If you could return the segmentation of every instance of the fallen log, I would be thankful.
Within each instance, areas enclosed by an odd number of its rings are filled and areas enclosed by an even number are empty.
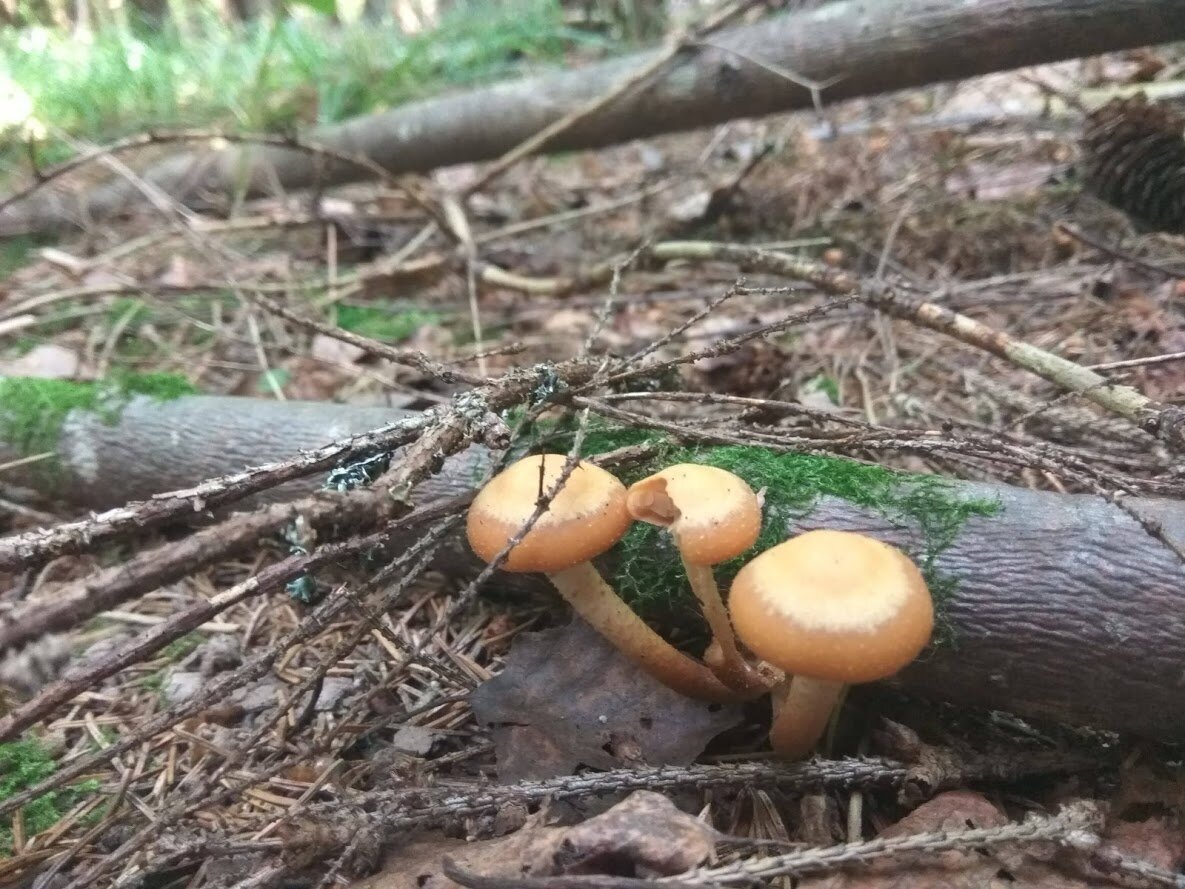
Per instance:
[[[1157,739],[1185,739],[1185,568],[1175,554],[1129,513],[1100,496],[1050,493],[1009,486],[901,475],[903,486],[918,478],[939,483],[951,503],[997,503],[992,510],[972,510],[933,555],[933,568],[953,583],[941,612],[953,632],[952,644],[939,645],[898,678],[904,687],[935,699],[1010,711],[1021,716],[1105,728]],[[165,402],[137,395],[115,418],[75,410],[60,427],[55,473],[58,495],[91,509],[107,508],[312,448],[342,435],[367,431],[403,413],[399,409],[209,396],[184,396]],[[786,534],[824,526],[870,533],[914,552],[933,548],[925,522],[833,496],[820,496],[787,522]],[[446,462],[440,473],[415,492],[419,501],[468,490],[486,453],[476,448]],[[1185,545],[1185,504],[1167,499],[1132,497],[1124,505],[1179,545]],[[478,567],[462,544],[442,556],[440,568],[461,576]],[[324,477],[293,481],[260,497],[272,501],[312,491]],[[22,473],[33,482],[33,465],[4,474],[7,481]]]
[[[542,148],[549,152],[590,149],[655,135],[811,107],[819,94],[827,103],[1185,38],[1185,7],[1176,0],[900,0],[847,0],[777,15],[757,23],[721,31],[684,52],[641,88],[616,98],[561,132]],[[364,156],[394,175],[497,158],[571,112],[608,94],[631,73],[654,61],[660,51],[655,49],[568,71],[556,71],[420,101],[303,134],[307,142],[349,155]],[[168,158],[144,173],[141,179],[192,207],[219,208],[241,191],[247,195],[333,185],[367,178],[372,173],[356,164],[275,144],[266,146],[206,148]],[[120,179],[81,194],[41,192],[0,212],[0,236],[72,226],[129,210],[143,203],[144,182]],[[824,84],[815,92],[803,84]]]

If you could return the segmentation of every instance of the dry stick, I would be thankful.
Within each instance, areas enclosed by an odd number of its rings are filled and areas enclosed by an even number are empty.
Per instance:
[[[914,769],[901,762],[882,758],[859,757],[836,760],[815,759],[794,763],[764,760],[731,763],[632,768],[568,775],[507,785],[479,786],[464,790],[450,789],[377,790],[359,794],[348,808],[338,803],[322,803],[306,808],[296,820],[286,814],[278,833],[287,849],[297,849],[321,860],[340,851],[349,838],[371,829],[378,843],[410,831],[428,829],[448,822],[492,814],[511,805],[531,806],[551,800],[574,800],[607,794],[617,795],[635,790],[672,791],[766,787],[792,792],[862,788],[869,790],[897,790],[909,781]],[[999,756],[974,756],[962,763],[954,756],[929,789],[933,792],[979,782],[1012,783],[1038,775],[1067,774],[1097,769],[1098,759],[1081,756],[1051,756],[1046,750]],[[158,870],[250,849],[242,844],[219,850],[213,841],[206,839],[164,852],[157,862]]]
[[[1107,874],[1111,874],[1141,883],[1162,886],[1168,889],[1185,889],[1185,874],[1177,873],[1164,869],[1149,861],[1128,856],[1112,848],[1100,849],[1090,853],[1089,862],[1096,869]],[[1090,845],[1090,839],[1083,845]]]
[[[850,865],[865,864],[913,852],[930,855],[951,851],[974,851],[995,846],[1054,841],[1072,848],[1088,847],[1097,843],[1097,832],[1103,825],[1103,815],[1099,805],[1089,801],[1079,801],[1065,806],[1054,816],[1031,815],[1023,822],[990,828],[979,828],[957,831],[935,831],[804,850],[771,857],[744,859],[722,866],[696,869],[652,880],[639,878],[604,876],[564,876],[541,878],[515,878],[487,877],[464,870],[447,857],[443,861],[443,875],[471,889],[640,889],[644,887],[667,886],[701,889],[736,885],[750,886],[760,881],[835,870]]]
[[[543,493],[535,510],[518,532],[471,583],[468,589],[457,597],[451,608],[447,609],[421,637],[400,666],[405,669],[418,659],[427,640],[434,638],[462,607],[467,605],[478,588],[501,567],[512,548],[519,543],[543,514],[577,464],[574,454],[578,451],[586,423],[582,423],[569,459],[552,489]],[[126,842],[122,848],[122,858],[141,848],[154,836],[158,836],[162,826],[175,823],[200,808],[208,806],[207,792],[243,758],[282,715],[285,708],[281,708],[274,719],[265,722],[244,744],[238,746],[192,795],[194,802],[174,807],[170,812],[159,815],[155,823],[145,828]],[[348,653],[391,606],[392,602],[384,602],[381,607],[364,613],[360,627],[338,645],[314,675],[306,678],[290,698],[294,699],[311,685],[316,676]],[[498,464],[492,460],[486,474],[491,474]],[[245,789],[251,782],[240,782],[239,789]]]
[[[979,828],[953,832],[939,831],[885,838],[789,853],[785,855],[753,860],[745,860],[714,868],[703,868],[658,880],[660,884],[691,885],[747,885],[755,881],[831,870],[854,864],[864,864],[910,852],[933,854],[956,850],[975,850],[985,847],[1052,840],[1074,845],[1093,838],[1104,822],[1102,810],[1093,802],[1083,800],[1064,806],[1058,814],[1051,816],[1031,815],[1024,822],[991,828]]]
[[[331,662],[326,662],[294,690],[255,734],[251,743],[236,748],[217,770],[185,800],[156,815],[155,819],[127,840],[114,852],[68,884],[67,889],[75,889],[92,884],[113,862],[127,861],[154,836],[160,836],[163,830],[207,803],[210,790],[227,771],[253,749],[263,735],[285,716],[289,708],[323,676]],[[339,648],[348,643],[351,648],[369,632],[371,618],[394,606],[412,584],[429,565],[441,541],[451,528],[453,520],[447,520],[436,526],[405,553],[385,567],[362,586],[365,593],[391,580],[402,571],[398,580],[382,596],[376,608],[357,624],[350,636]],[[281,653],[325,628],[332,617],[358,600],[342,596],[332,600],[334,605],[327,609],[323,606],[317,610],[328,612],[315,618],[306,618],[296,631],[235,672],[218,698],[262,675],[257,666],[262,663],[269,670]],[[249,778],[234,787],[234,791],[241,791],[254,782]]]
[[[759,446],[777,452],[833,455],[840,454],[852,459],[868,451],[908,452],[928,455],[937,453],[960,459],[974,459],[1020,467],[1032,467],[1064,474],[1119,504],[1123,501],[1103,485],[1135,491],[1145,487],[1138,479],[1102,474],[1078,460],[1057,454],[1048,457],[1039,449],[1027,448],[989,437],[981,440],[943,438],[936,432],[913,433],[889,429],[853,432],[833,437],[811,437],[761,432],[733,425],[723,429],[661,420],[647,414],[624,410],[599,399],[576,395],[573,403],[631,427],[664,431],[679,440],[719,445]],[[1185,560],[1180,546],[1162,534],[1154,533],[1156,537]],[[1156,486],[1158,493],[1180,496],[1180,485],[1168,487]],[[1151,534],[1154,530],[1145,517],[1141,522]]]
[[[173,820],[203,808],[208,810],[238,798],[247,786],[260,784],[319,754],[334,751],[333,743],[340,735],[357,726],[351,725],[351,716],[348,714],[331,729],[327,738],[318,739],[307,749],[276,761],[264,769],[252,773],[247,780],[235,783],[225,782],[208,796],[198,799],[191,793],[191,805]],[[224,852],[228,844],[223,839],[213,840],[207,838],[197,843],[163,852],[153,858],[159,872],[191,860],[191,853],[198,849],[197,859],[274,849],[279,841],[267,840],[233,844],[233,848]],[[466,700],[467,695],[453,695],[433,699],[426,703],[396,715],[404,722],[416,716]],[[338,744],[337,749],[364,739],[392,722],[397,716],[393,714],[380,719]],[[287,810],[279,823],[283,823],[302,813],[303,809],[295,806]],[[132,854],[139,851],[139,847],[133,847]]]
[[[389,498],[382,489],[362,488],[343,494],[326,490],[292,502],[274,504],[256,512],[238,514],[225,521],[197,531],[177,541],[165,543],[141,552],[124,562],[64,588],[51,602],[30,602],[10,612],[0,623],[0,651],[16,648],[47,633],[73,628],[98,614],[190,574],[210,564],[258,545],[259,540],[278,532],[300,516],[314,528],[366,526],[404,510],[407,506]]]
[[[59,632],[81,625],[96,615],[193,573],[208,565],[257,546],[261,539],[273,535],[298,517],[305,517],[313,527],[342,524],[358,525],[380,516],[385,506],[382,495],[368,490],[344,495],[327,492],[308,498],[308,502],[274,504],[259,512],[244,513],[173,542],[140,552],[122,564],[114,565],[67,587],[50,601],[35,601],[13,610],[0,623],[0,651],[13,650],[48,633]]]
[[[878,757],[840,760],[815,760],[793,763],[770,761],[629,768],[564,776],[505,785],[483,785],[465,789],[426,788],[368,791],[352,797],[348,806],[336,801],[307,806],[298,819],[285,818],[278,832],[285,848],[322,860],[340,851],[357,832],[371,830],[381,844],[412,831],[427,829],[460,819],[492,814],[512,805],[532,806],[551,800],[575,800],[639,790],[667,791],[742,788],[755,785],[793,790],[861,787],[890,790],[899,786],[909,771],[904,764]],[[247,851],[251,844],[235,844],[225,848],[222,842],[204,839],[167,850],[155,862],[160,870]],[[131,883],[120,883],[118,889],[131,889]]]
[[[1164,353],[1152,356],[1088,365],[1090,370],[1111,370],[1150,366],[1185,361],[1185,352],[1180,351],[1171,353]]]
[[[448,410],[439,412],[421,438],[405,450],[397,463],[375,483],[375,489],[388,491],[393,500],[406,497],[416,484],[437,470],[441,461],[484,436],[491,440],[490,429],[506,428],[494,412],[511,407],[527,398],[543,376],[549,379],[554,375],[571,385],[582,385],[592,379],[593,369],[589,362],[572,361],[557,366],[537,367],[514,371],[480,388],[466,392],[454,398]],[[129,736],[92,755],[81,758],[58,770],[55,775],[36,786],[0,802],[0,816],[121,753],[172,723],[162,721],[174,711],[166,711]]]
[[[127,841],[122,848],[122,858],[140,849],[166,825],[175,823],[198,809],[208,806],[208,792],[245,756],[254,749],[255,743],[282,715],[285,708],[280,708],[275,718],[262,725],[249,741],[232,750],[227,758],[192,796],[194,801],[174,807],[167,813],[160,814],[154,823]],[[456,600],[451,608],[446,610],[413,647],[401,666],[405,669],[421,657],[423,646],[428,639],[434,638],[459,610],[471,601],[475,592],[504,562],[511,549],[544,513],[548,504],[575,465],[574,459],[557,481],[556,487],[542,498],[535,511],[519,532]],[[385,601],[380,608],[363,612],[364,620],[357,631],[334,650],[321,666],[296,689],[289,698],[294,700],[334,663],[349,652],[392,603]],[[235,785],[239,791],[247,788],[252,782],[248,781]],[[492,461],[486,473],[492,473],[498,465],[497,461]],[[577,436],[574,451],[579,448],[582,433]]]
[[[351,810],[343,810],[340,804],[324,803],[307,809],[308,827],[337,823],[349,826],[346,835],[370,822],[388,837],[409,830],[429,828],[448,820],[481,816],[515,804],[532,805],[548,800],[577,799],[599,794],[619,794],[635,790],[673,791],[695,789],[761,787],[800,791],[863,788],[871,790],[898,790],[913,772],[906,764],[887,759],[862,757],[831,760],[818,758],[794,763],[766,760],[734,763],[632,768],[580,774],[458,791],[422,790],[374,791],[358,795]],[[1042,751],[997,757],[974,757],[942,774],[932,792],[977,782],[1011,783],[1037,775],[1087,771],[1098,767],[1098,760],[1071,757],[1055,758]],[[287,846],[313,840],[299,827],[284,833]]]
[[[652,377],[669,368],[690,364],[705,358],[712,358],[735,352],[748,342],[803,324],[816,320],[850,304],[863,301],[860,295],[848,295],[784,317],[780,320],[754,329],[750,331],[721,341],[695,352],[665,361],[637,366],[627,363],[626,368],[608,377],[606,383],[618,384],[640,378]],[[585,391],[590,387],[586,386],[579,391]]]
[[[199,792],[191,795],[193,804],[172,818],[171,823],[200,808],[208,808],[237,797],[248,785],[260,783],[301,761],[333,748],[334,739],[349,727],[352,721],[348,714],[330,732],[329,736],[314,743],[308,750],[274,764],[261,774],[256,774],[250,781],[231,784],[224,782],[212,797]],[[590,462],[606,466],[626,464],[651,457],[655,452],[653,447],[645,445],[631,445],[589,458]],[[415,715],[465,700],[467,696],[459,695],[437,699],[400,715],[404,722]],[[390,715],[375,722],[353,735],[350,741],[339,744],[360,742],[386,727],[394,720]],[[456,613],[454,607],[431,628],[425,637],[431,637],[435,631]],[[418,659],[421,646],[416,645],[402,666],[406,668]],[[283,824],[302,814],[302,810],[294,808],[287,811],[279,823]],[[165,855],[161,868],[170,866],[178,859],[174,856]],[[1067,768],[1067,761],[1063,756],[1058,763],[1057,768]],[[1015,763],[1011,760],[1006,767],[1014,769]],[[498,464],[492,462],[490,472]],[[460,598],[465,599],[464,592]]]
[[[0,538],[0,569],[10,569],[39,564],[61,555],[88,552],[117,537],[138,532],[229,504],[276,486],[332,467],[342,462],[397,448],[407,444],[435,420],[436,409],[406,417],[376,430],[348,437],[282,462],[265,464],[202,482],[193,488],[162,493],[148,500],[111,509],[85,520],[70,522]]]
[[[42,689],[38,695],[0,718],[0,742],[9,740],[71,698],[123,669],[144,659],[223,611],[249,598],[268,593],[293,579],[339,560],[359,555],[389,542],[393,534],[451,514],[464,507],[472,495],[463,495],[429,504],[393,521],[374,533],[347,541],[321,546],[312,554],[290,556],[242,582],[172,617],[137,637],[128,645],[102,658],[77,675],[61,679]]]
[[[279,282],[257,281],[235,283],[221,279],[199,281],[183,287],[162,285],[156,282],[139,282],[89,285],[26,297],[22,302],[6,304],[0,311],[1,320],[62,301],[91,297],[130,295],[181,295],[202,292],[222,292],[235,287],[248,288],[254,292],[282,295],[297,291],[325,291],[331,283],[327,280],[316,278],[303,280]],[[420,278],[430,273],[441,274],[446,271],[451,257],[437,254],[393,265],[389,256],[364,266],[352,274],[338,279],[339,295],[347,285],[363,283],[373,277],[399,278]],[[189,233],[204,234],[202,227],[194,225]]]
[[[968,317],[933,303],[902,297],[889,286],[862,283],[846,273],[783,254],[737,245],[713,242],[667,242],[654,246],[652,256],[661,259],[731,260],[741,266],[788,276],[812,283],[824,292],[838,296],[859,295],[871,305],[893,316],[945,334],[1010,362],[1080,395],[1152,433],[1176,451],[1185,451],[1185,408],[1166,405],[1149,398],[1132,387],[1112,384],[1104,377],[1071,361],[1026,343]]]
[[[251,681],[259,679],[272,669],[281,652],[320,633],[334,617],[351,603],[343,597],[330,597],[300,622],[296,629],[231,673],[201,688],[190,698],[159,713],[138,726],[135,731],[104,748],[61,765],[51,777],[0,802],[0,816],[6,815],[49,791],[54,790],[150,739],[163,730],[225,698],[229,693]],[[408,575],[417,575],[416,566],[427,566],[442,532],[427,533],[391,565],[401,566],[413,563]]]
[[[738,405],[771,415],[803,417],[823,426],[845,426],[871,434],[887,436],[896,439],[908,435],[916,436],[929,447],[939,433],[932,430],[915,430],[873,425],[864,420],[843,416],[830,411],[807,407],[794,402],[738,396],[708,392],[654,391],[648,392],[606,393],[597,397],[600,402],[614,404],[636,401],[656,401],[700,404],[712,406]],[[966,431],[960,431],[957,439],[951,439],[951,447],[960,447],[964,443],[976,443],[992,449],[1002,442],[1015,447],[1041,449],[1046,457],[1057,461],[1074,460],[1077,468],[1091,470],[1091,461],[1113,464],[1118,468],[1134,468],[1152,471],[1165,471],[1163,463],[1077,449],[984,430],[988,427],[969,426]],[[835,430],[829,431],[815,428],[814,432],[820,441],[851,434]],[[1118,487],[1134,490],[1146,480],[1124,476]],[[875,442],[870,441],[869,448],[877,448]],[[730,417],[725,422],[735,422]]]
[[[754,5],[752,0],[727,3],[708,17],[699,25],[671,38],[667,47],[603,94],[594,98],[543,128],[492,163],[478,179],[467,187],[466,194],[473,195],[522,159],[543,149],[556,137],[621,98],[627,96],[664,68],[682,52],[693,46],[696,40],[722,27]]]
[[[395,348],[335,326],[303,315],[288,308],[273,298],[250,293],[250,288],[245,288],[249,300],[255,303],[268,312],[309,330],[355,346],[374,356],[386,359],[398,364],[412,367],[447,384],[462,382],[477,386],[486,383],[489,376],[471,374],[431,359],[421,351]],[[480,352],[476,357],[484,357]]]

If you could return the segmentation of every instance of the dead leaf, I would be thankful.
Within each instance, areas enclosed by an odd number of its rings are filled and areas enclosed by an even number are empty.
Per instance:
[[[431,729],[414,725],[404,725],[396,732],[390,743],[393,748],[401,752],[422,756],[429,752],[436,738],[438,733]]]
[[[667,216],[670,221],[684,224],[698,222],[704,219],[712,202],[713,193],[705,189],[689,194],[674,202],[667,209]]]
[[[662,795],[649,791],[637,791],[605,812],[572,827],[544,826],[544,814],[533,815],[519,832],[499,839],[470,841],[427,839],[412,842],[387,858],[382,872],[355,885],[356,889],[456,889],[459,885],[442,874],[446,857],[460,870],[488,877],[539,877],[579,874],[596,874],[642,878],[673,875],[712,862],[717,834],[709,825],[682,811]]]
[[[183,289],[192,287],[196,279],[192,264],[186,257],[179,255],[172,255],[166,268],[162,273],[158,283],[164,287]]]
[[[53,343],[46,343],[35,347],[23,356],[10,362],[5,363],[1,372],[5,375],[35,377],[46,379],[74,379],[78,374],[81,363],[78,354],[72,350]]]
[[[313,337],[310,347],[310,354],[315,359],[335,364],[351,364],[357,361],[366,354],[363,349],[353,344],[322,334],[318,334]]]
[[[707,824],[680,810],[666,797],[651,791],[637,791],[606,812],[568,830],[553,858],[551,873],[606,873],[638,877],[670,876],[703,865],[712,859],[715,848],[715,831]],[[544,873],[548,863],[540,862],[535,872]]]
[[[1036,162],[1026,163],[1012,161],[1006,164],[967,162],[961,171],[954,174],[947,180],[947,189],[950,193],[966,195],[982,201],[998,201],[1006,198],[1030,195],[1044,188],[1061,167],[1057,164]]]
[[[1142,809],[1146,811],[1151,808],[1165,809],[1185,818],[1185,767],[1169,767],[1157,762],[1144,762],[1123,770],[1118,789],[1112,801],[1112,809],[1120,817],[1130,817],[1131,813]]]
[[[800,881],[797,889],[1003,889],[1099,889],[1115,885],[1103,875],[1088,868],[1085,860],[1076,859],[1052,842],[900,855],[861,868]],[[1009,823],[1009,817],[981,794],[962,790],[941,793],[881,833],[880,838],[935,832],[998,827]],[[1185,838],[1176,819],[1152,819],[1139,823],[1119,823],[1109,828],[1100,852],[1136,857],[1175,873],[1185,860]]]
[[[442,874],[442,862],[446,856],[463,870],[477,872],[487,876],[522,876],[522,861],[536,858],[539,849],[551,848],[565,829],[557,827],[528,827],[508,837],[471,841],[438,837],[426,837],[410,842],[390,855],[379,873],[353,884],[350,889],[462,889],[459,885]]]
[[[1178,818],[1156,817],[1140,822],[1122,822],[1114,824],[1108,832],[1107,845],[1121,854],[1140,859],[1162,869],[1178,874],[1185,865],[1185,831]]]
[[[879,861],[857,871],[841,872],[800,881],[798,889],[973,889],[1033,886],[1066,887],[1079,884],[1054,881],[1051,873],[1049,882],[1025,882],[1014,862],[1003,862],[1006,850],[953,850],[948,852],[897,856],[891,859]],[[882,832],[881,838],[937,831],[954,831],[1002,826],[1010,821],[1005,814],[980,794],[968,791],[952,791],[937,796]]]
[[[661,684],[630,661],[582,620],[576,619],[565,627],[519,635],[513,645],[503,671],[471,693],[470,704],[478,721],[492,727],[497,753],[499,779],[504,782],[544,778],[573,773],[581,765],[603,768],[666,764],[691,764],[711,738],[740,721],[740,708],[691,700]]]

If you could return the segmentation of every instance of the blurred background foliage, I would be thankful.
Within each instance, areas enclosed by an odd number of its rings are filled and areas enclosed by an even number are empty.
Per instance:
[[[585,61],[657,39],[666,31],[668,11],[661,0],[230,0],[0,0],[0,174],[28,173],[31,157],[44,166],[78,151],[81,142],[101,142],[154,128],[213,127],[241,132],[288,132],[376,111],[435,92],[527,72],[536,67]]]

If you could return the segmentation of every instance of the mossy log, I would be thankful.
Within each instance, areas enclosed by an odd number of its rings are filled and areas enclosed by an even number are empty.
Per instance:
[[[871,533],[916,553],[929,553],[930,570],[951,582],[941,609],[952,635],[898,678],[904,687],[935,699],[1011,711],[1021,716],[1117,730],[1151,738],[1185,740],[1185,568],[1175,554],[1129,514],[1101,497],[1040,492],[1004,485],[959,482],[923,477],[927,486],[940,485],[949,504],[993,504],[992,509],[965,508],[938,547],[924,517],[837,495],[835,485],[785,519],[785,535],[823,526]],[[166,401],[134,395],[117,416],[74,410],[58,425],[56,490],[62,498],[92,509],[109,507],[293,454],[390,421],[398,409],[206,396],[184,396]],[[474,465],[486,456],[477,448],[451,459],[416,495],[418,501],[458,492],[472,485]],[[1185,504],[1165,499],[1129,498],[1125,506],[1161,528],[1174,542],[1185,545]],[[474,571],[474,560],[460,544],[441,557],[440,568],[460,575]],[[321,484],[313,477],[267,493],[266,498],[291,497]],[[6,473],[6,481],[24,470],[28,481],[36,482],[35,464]]]

